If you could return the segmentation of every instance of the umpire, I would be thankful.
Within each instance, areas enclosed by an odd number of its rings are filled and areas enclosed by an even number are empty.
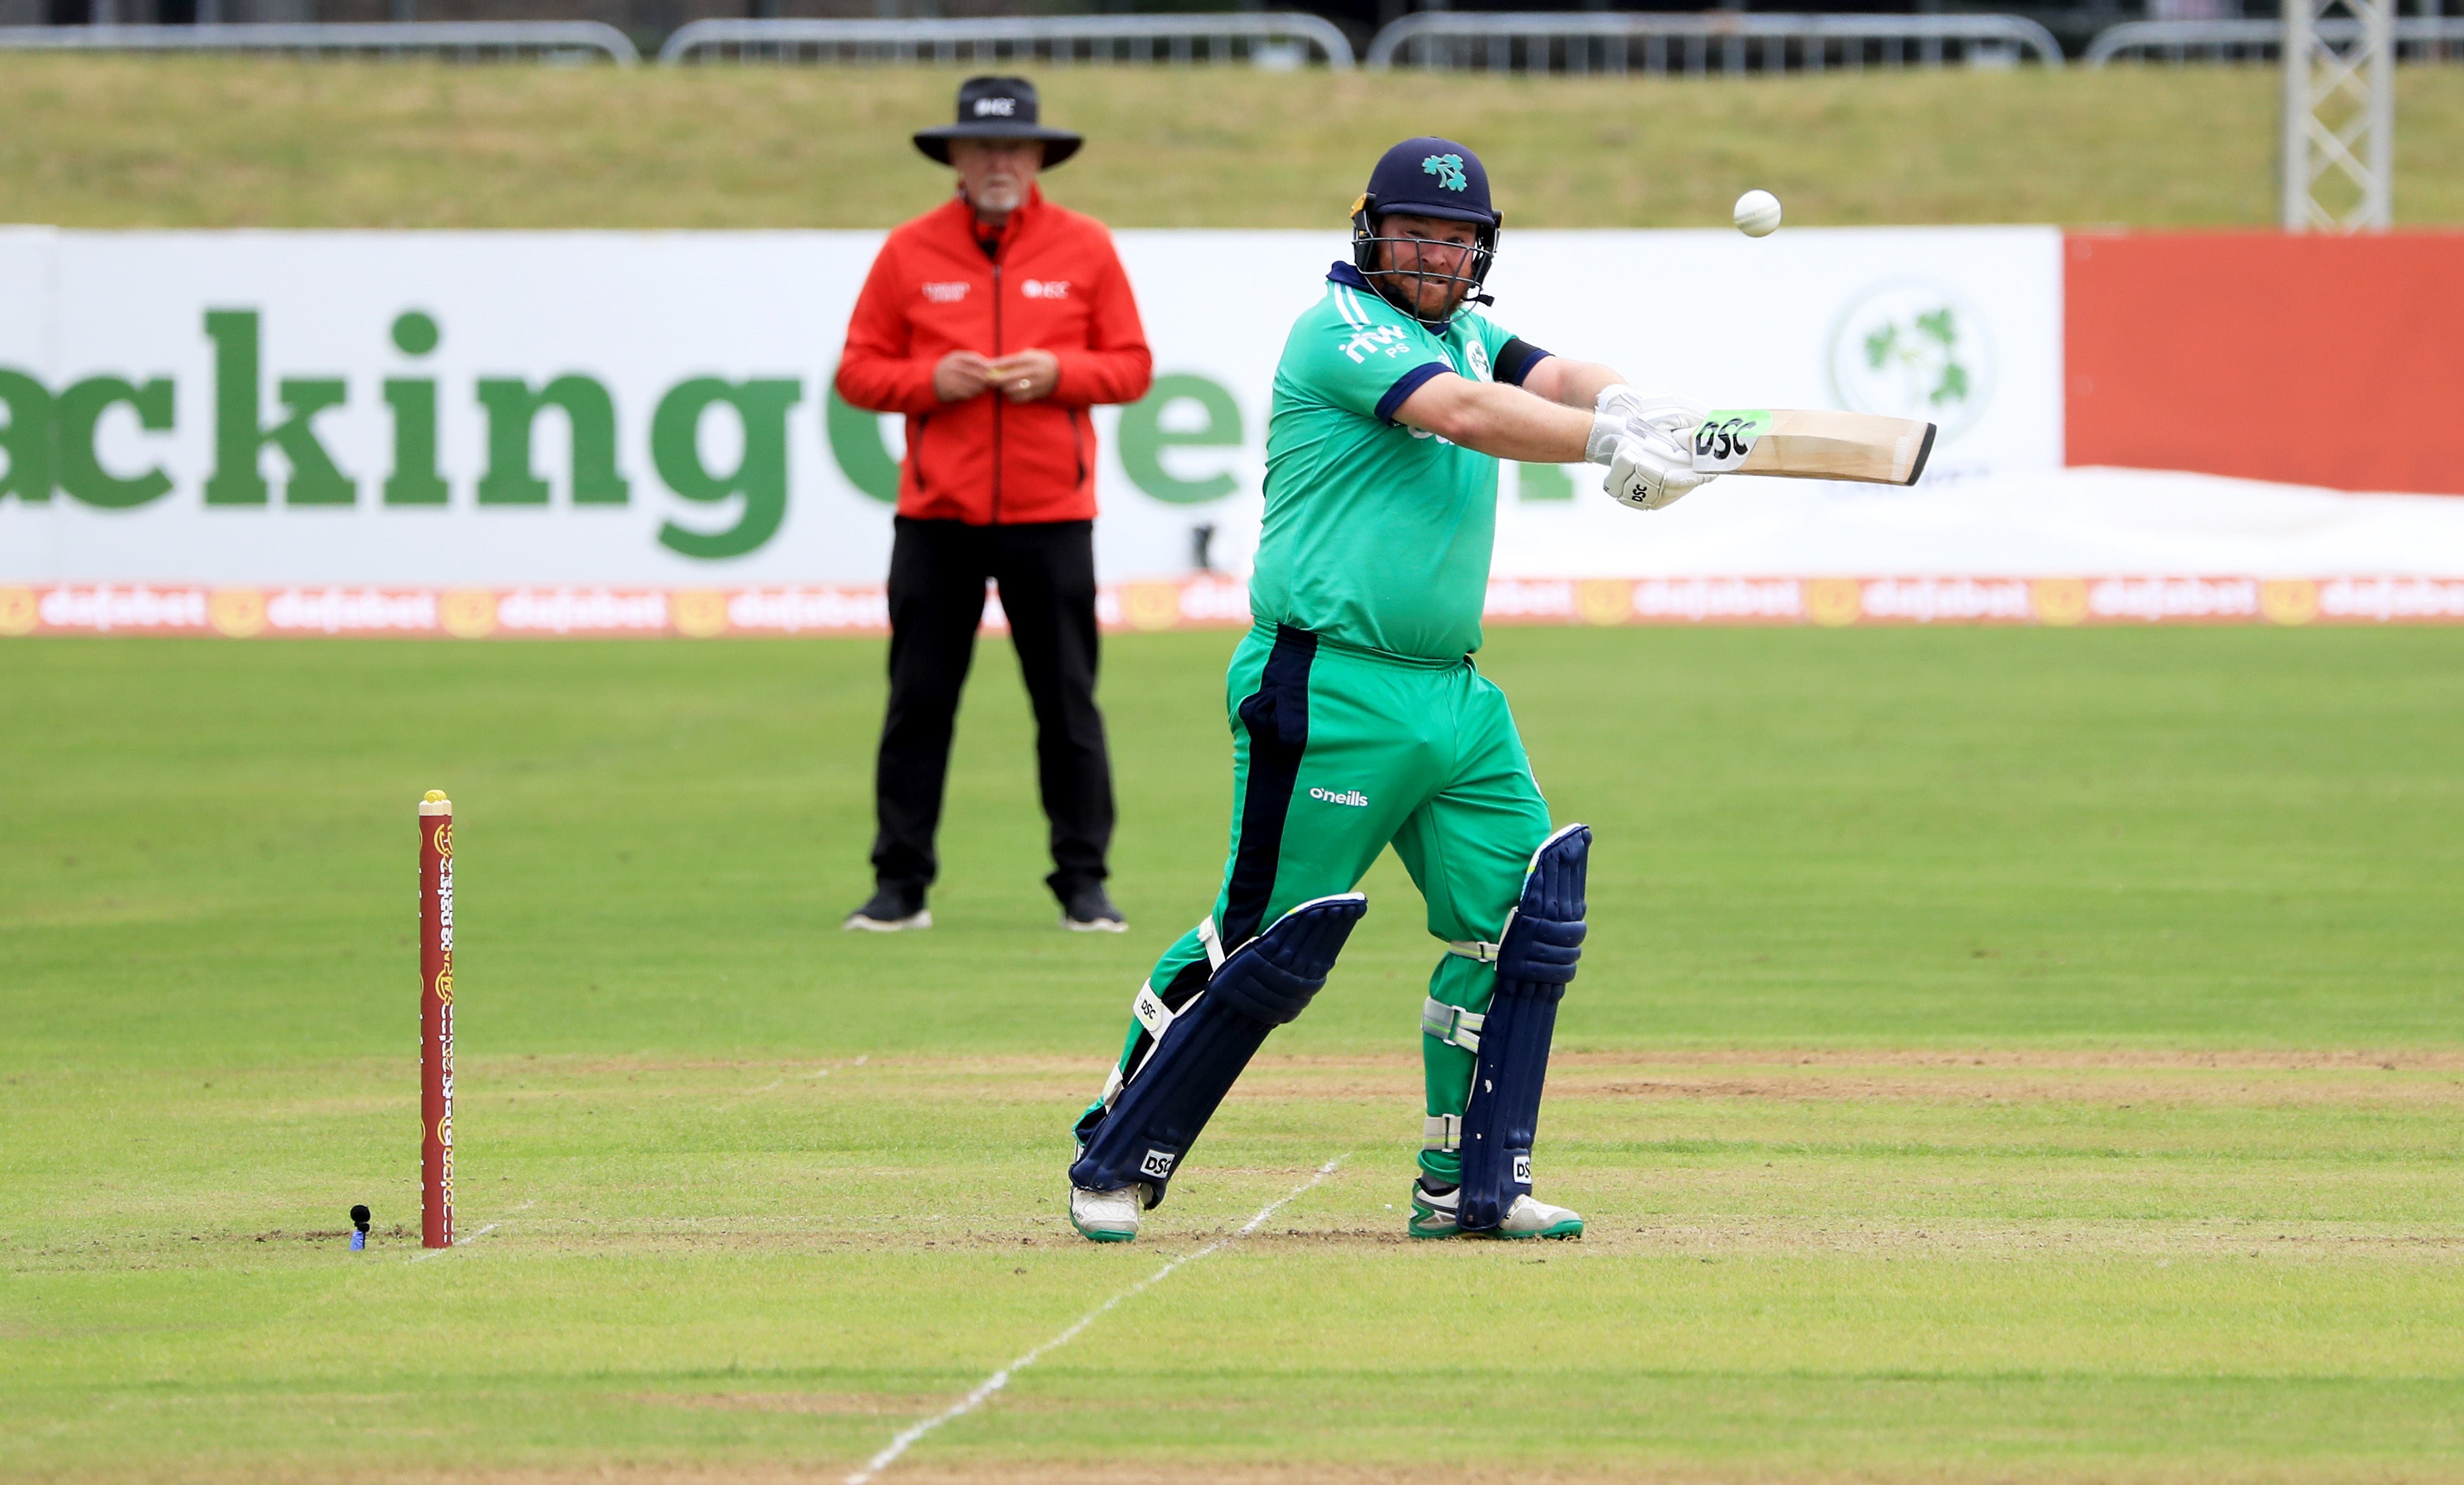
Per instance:
[[[1121,932],[1125,923],[1104,889],[1114,808],[1102,719],[1094,698],[1098,655],[1092,534],[1096,449],[1089,407],[1138,399],[1151,384],[1151,358],[1128,280],[1102,224],[1044,201],[1035,178],[1078,151],[1082,136],[1040,124],[1038,93],[1024,78],[978,76],[959,86],[956,122],[914,134],[915,147],[957,172],[954,199],[891,233],[857,299],[835,385],[855,408],[905,413],[907,434],[889,578],[890,695],[876,770],[875,893],[845,924],[876,932],[926,927],[954,717],[980,623],[987,581],[997,584],[1036,720],[1039,782],[1055,869],[1047,878],[1068,929]]]

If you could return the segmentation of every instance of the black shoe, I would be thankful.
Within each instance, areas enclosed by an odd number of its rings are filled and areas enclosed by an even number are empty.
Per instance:
[[[1122,915],[1107,895],[1100,883],[1088,883],[1069,890],[1063,898],[1062,926],[1075,932],[1125,932],[1127,926]]]
[[[892,932],[932,927],[932,917],[926,906],[922,890],[883,886],[860,908],[847,919],[842,926],[846,929],[877,932]]]

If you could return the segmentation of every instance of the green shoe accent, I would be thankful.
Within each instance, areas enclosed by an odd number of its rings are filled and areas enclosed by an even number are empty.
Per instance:
[[[1454,1215],[1425,1206],[1416,1199],[1412,1204],[1412,1214],[1407,1226],[1407,1236],[1417,1239],[1448,1239],[1463,1235]]]
[[[1073,1229],[1084,1238],[1098,1243],[1118,1243],[1134,1241],[1136,1234],[1111,1231],[1091,1230],[1078,1224],[1073,1215],[1071,1222]]]

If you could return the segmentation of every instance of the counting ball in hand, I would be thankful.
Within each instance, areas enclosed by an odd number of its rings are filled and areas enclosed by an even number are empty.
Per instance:
[[[1737,199],[1733,211],[1733,220],[1736,227],[1749,236],[1758,237],[1766,236],[1777,229],[1782,219],[1781,205],[1775,196],[1767,190],[1755,189],[1747,192]]]

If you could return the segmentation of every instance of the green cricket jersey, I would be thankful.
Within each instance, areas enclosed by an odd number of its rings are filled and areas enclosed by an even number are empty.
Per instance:
[[[1394,410],[1429,378],[1444,372],[1516,383],[1545,355],[1471,310],[1434,331],[1388,302],[1347,262],[1330,272],[1325,298],[1296,321],[1274,378],[1268,436],[1264,525],[1250,587],[1251,611],[1261,622],[1304,628],[1340,643],[1431,660],[1456,660],[1477,650],[1493,542],[1499,460],[1392,421]]]

